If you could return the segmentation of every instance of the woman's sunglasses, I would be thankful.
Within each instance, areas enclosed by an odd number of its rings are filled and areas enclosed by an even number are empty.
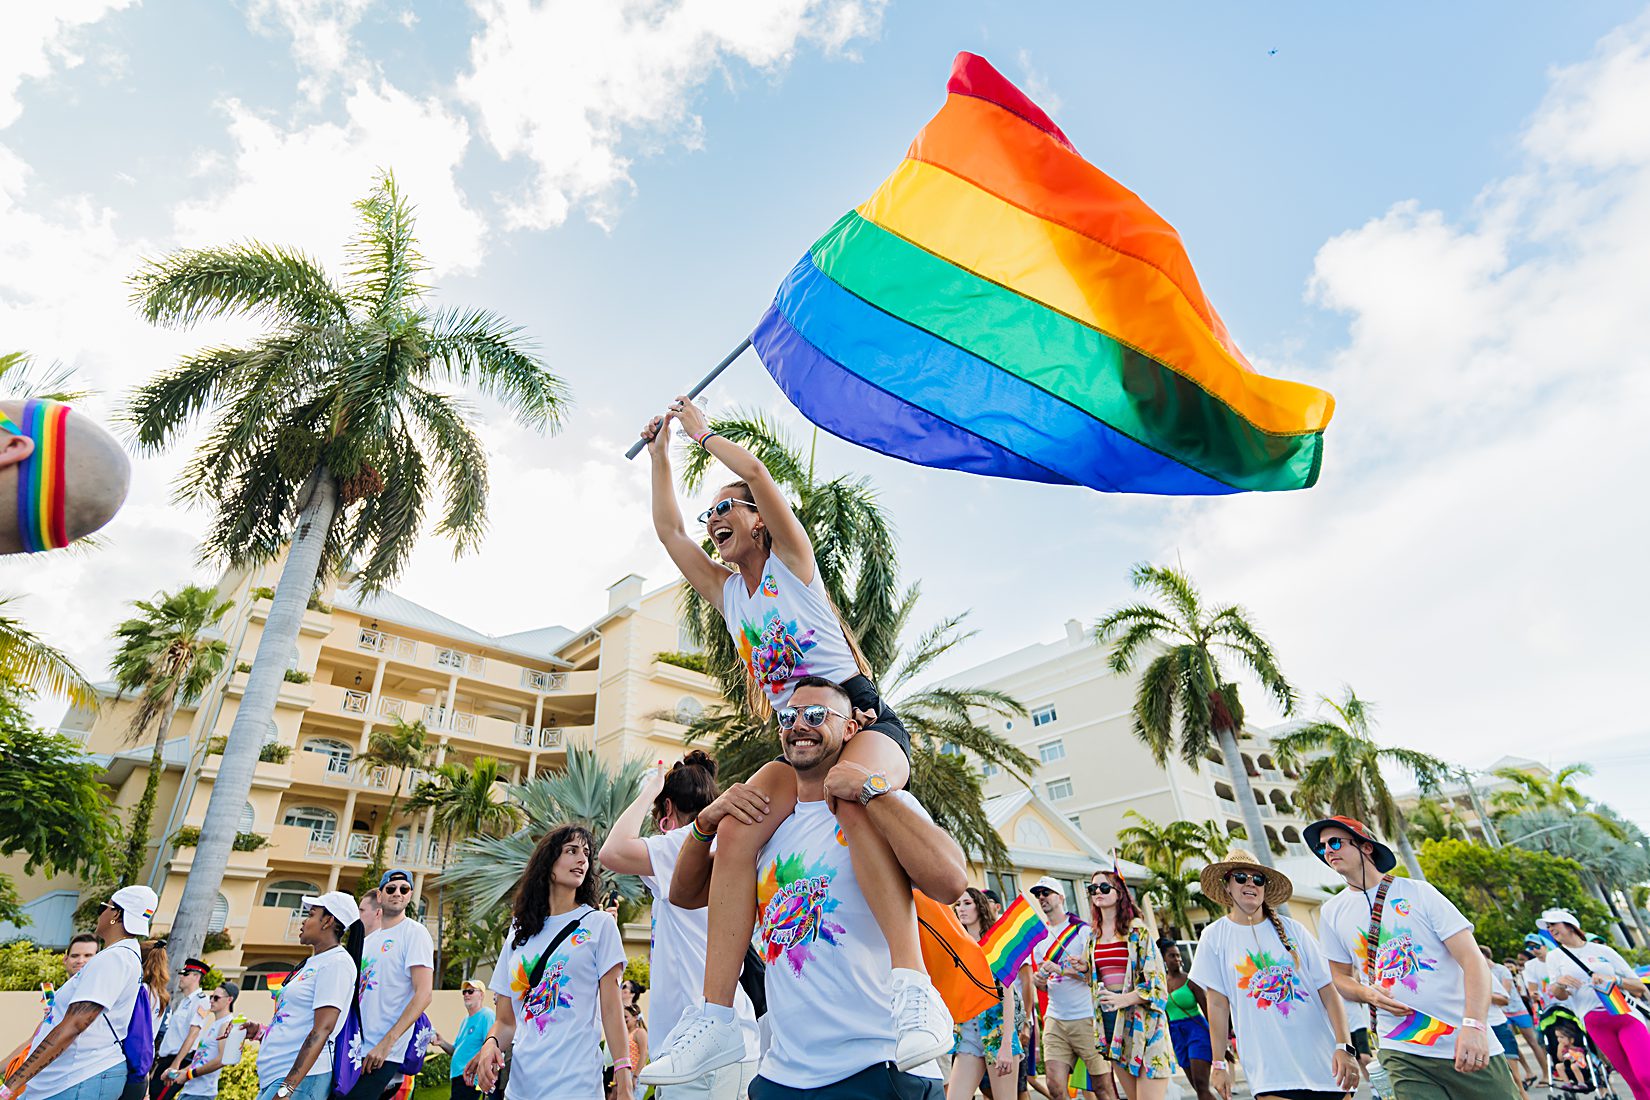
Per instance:
[[[1257,887],[1264,887],[1267,882],[1266,875],[1256,872],[1236,871],[1228,875],[1229,880],[1241,885],[1251,884]]]
[[[1111,883],[1106,882],[1102,883],[1092,883],[1088,885],[1087,891],[1090,895],[1099,894],[1109,894],[1113,892],[1116,887]]]
[[[799,717],[806,728],[822,728],[830,714],[848,720],[848,716],[823,705],[815,704],[800,708],[792,707],[780,707],[775,711],[780,729],[789,731],[796,725]]]
[[[701,524],[707,524],[713,516],[720,517],[727,516],[731,511],[734,505],[742,505],[756,510],[757,506],[751,502],[736,498],[729,498],[718,502],[700,514],[697,521]]]

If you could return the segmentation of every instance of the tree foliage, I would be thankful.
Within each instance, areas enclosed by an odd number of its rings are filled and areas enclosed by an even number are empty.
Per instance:
[[[1202,867],[1223,857],[1230,845],[1230,840],[1218,822],[1213,821],[1195,822],[1180,819],[1161,825],[1130,809],[1124,814],[1134,822],[1118,830],[1117,837],[1123,857],[1145,866],[1152,876],[1143,888],[1160,912],[1166,914],[1174,929],[1181,935],[1189,934],[1193,926],[1190,914],[1194,907],[1212,913],[1217,907],[1203,895],[1199,884]]]
[[[1557,906],[1574,912],[1587,930],[1601,931],[1610,919],[1608,911],[1588,893],[1576,862],[1547,853],[1511,847],[1493,848],[1457,839],[1424,841],[1418,854],[1428,881],[1452,900],[1473,923],[1475,938],[1499,959],[1517,953],[1526,934],[1534,930],[1537,917],[1546,908]]]
[[[0,597],[0,687],[11,686],[52,695],[64,695],[77,706],[95,706],[97,699],[94,688],[65,653],[44,641],[18,617],[4,613],[15,597]]]
[[[108,848],[116,830],[114,813],[99,779],[102,768],[85,757],[78,743],[31,726],[20,690],[0,688],[0,856],[25,855],[25,874],[71,873],[90,878],[106,877],[109,872]]]
[[[425,767],[433,747],[429,745],[427,728],[422,721],[408,722],[395,715],[390,726],[375,728],[370,735],[367,749],[353,757],[352,766],[364,772],[382,769],[393,774],[389,804],[381,820],[372,856],[360,879],[360,892],[377,886],[383,871],[395,862],[389,849],[391,832],[408,771]]]
[[[27,940],[17,940],[0,946],[0,991],[13,992],[29,991],[37,993],[43,983],[49,983],[55,987],[61,987],[68,977],[61,952],[36,946]]]

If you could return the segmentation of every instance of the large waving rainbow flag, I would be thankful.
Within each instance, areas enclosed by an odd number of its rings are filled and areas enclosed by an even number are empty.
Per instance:
[[[751,339],[764,364],[794,404],[815,424],[851,442],[918,464],[1040,482],[1084,485],[1104,491],[1185,495],[1306,488],[1316,482],[1334,399],[1314,387],[1259,375],[1244,359],[1200,286],[1176,231],[1141,200],[1081,157],[1050,117],[981,58],[964,52],[956,57],[945,104],[911,145],[903,162],[868,201],[839,220],[791,270]]]

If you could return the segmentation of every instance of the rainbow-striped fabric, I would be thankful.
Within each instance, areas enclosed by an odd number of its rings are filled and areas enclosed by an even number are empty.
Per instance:
[[[1076,920],[1069,920],[1066,926],[1054,936],[1044,955],[1045,959],[1057,963],[1063,960],[1066,951],[1086,925]]]
[[[987,933],[981,944],[991,969],[998,980],[1006,984],[1012,981],[1020,966],[1024,964],[1036,945],[1048,936],[1047,928],[1024,894],[1020,894]]]
[[[1619,981],[1612,980],[1607,987],[1598,992],[1598,998],[1605,1011],[1612,1015],[1628,1015],[1631,1011],[1631,1007],[1627,998],[1625,991]]]
[[[762,361],[792,402],[815,424],[853,443],[921,465],[1113,492],[1194,495],[1306,488],[1316,482],[1334,399],[1322,389],[1258,374],[1244,358],[1201,287],[1176,230],[1140,199],[1086,160],[1048,116],[982,58],[964,52],[955,59],[945,104],[912,143],[899,167],[866,202],[840,219],[791,270],[751,338]]]
[[[1390,1039],[1412,1043],[1424,1046],[1432,1046],[1441,1038],[1455,1032],[1455,1027],[1424,1013],[1412,1010],[1386,1037]]]
[[[69,407],[58,402],[30,398],[23,403],[20,425],[0,411],[0,431],[33,440],[33,453],[19,464],[17,523],[23,552],[34,553],[65,547],[69,542],[66,527],[66,438]]]
[[[279,993],[290,976],[291,972],[273,972],[265,975],[266,983],[268,990],[272,993]]]

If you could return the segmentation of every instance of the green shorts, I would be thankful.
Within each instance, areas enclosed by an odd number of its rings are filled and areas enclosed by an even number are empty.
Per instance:
[[[1491,1057],[1483,1070],[1465,1074],[1456,1069],[1452,1058],[1432,1057],[1382,1048],[1378,1054],[1379,1063],[1387,1072],[1398,1100],[1519,1100],[1519,1092],[1514,1082],[1505,1057]]]

